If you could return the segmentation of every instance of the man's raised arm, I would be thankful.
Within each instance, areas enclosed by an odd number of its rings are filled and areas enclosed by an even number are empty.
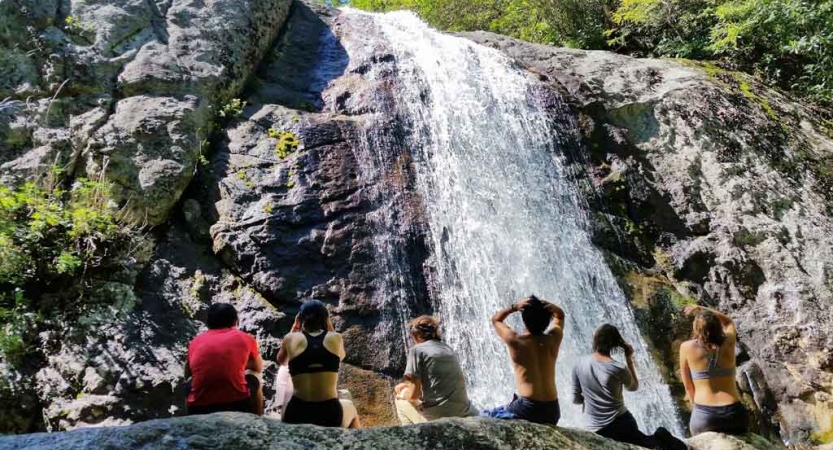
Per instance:
[[[545,310],[547,310],[552,316],[552,321],[547,333],[553,335],[563,336],[563,331],[565,323],[565,313],[561,308],[554,304],[544,300],[541,300]]]
[[[516,333],[507,325],[504,322],[507,317],[521,309],[517,303],[513,303],[509,307],[499,311],[492,317],[492,323],[497,334],[505,342],[509,342],[516,338]]]

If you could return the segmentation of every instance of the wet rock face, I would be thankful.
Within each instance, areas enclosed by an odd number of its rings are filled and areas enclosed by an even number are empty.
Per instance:
[[[689,327],[679,314],[683,305],[695,302],[720,308],[736,318],[749,366],[743,369],[738,381],[766,420],[789,442],[809,441],[829,434],[830,389],[833,383],[829,354],[833,344],[833,193],[830,182],[833,142],[812,112],[777,92],[766,89],[744,75],[683,61],[633,59],[603,52],[587,52],[530,45],[486,33],[471,33],[464,36],[501,50],[549,80],[571,100],[589,144],[589,177],[596,188],[588,192],[588,201],[598,211],[594,225],[595,243],[607,251],[611,265],[634,302],[643,325],[662,324],[666,329],[654,341],[658,357],[667,361],[667,375],[674,389],[677,345],[687,337]]]
[[[378,138],[394,139],[403,129],[397,114],[382,115],[389,101],[388,91],[396,84],[395,68],[380,45],[365,45],[373,39],[373,27],[359,19],[348,20],[327,9],[298,3],[287,25],[287,30],[246,91],[247,107],[241,118],[228,127],[193,197],[203,209],[215,252],[227,266],[271,302],[292,317],[303,299],[318,298],[332,305],[336,329],[345,333],[349,364],[388,374],[402,372],[404,343],[396,329],[393,307],[386,307],[386,288],[395,270],[411,285],[405,300],[413,311],[427,311],[428,296],[422,272],[427,253],[418,203],[411,191],[408,153]],[[381,73],[379,77],[362,76],[370,71]]]

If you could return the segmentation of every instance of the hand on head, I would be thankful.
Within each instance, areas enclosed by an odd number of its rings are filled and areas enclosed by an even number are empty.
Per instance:
[[[626,357],[629,358],[633,356],[635,352],[634,348],[629,343],[625,342],[623,342],[622,347],[624,351]]]
[[[684,308],[684,313],[686,316],[690,316],[694,315],[704,308],[698,305],[689,305]]]
[[[531,298],[524,298],[524,299],[517,301],[514,305],[514,309],[517,311],[522,311],[531,304],[532,300]]]

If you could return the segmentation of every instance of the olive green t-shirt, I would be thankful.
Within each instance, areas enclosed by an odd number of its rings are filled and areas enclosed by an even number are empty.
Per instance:
[[[456,354],[447,344],[436,340],[431,340],[412,346],[408,353],[405,375],[419,379],[422,386],[422,414],[429,420],[434,420],[445,417],[460,417],[475,416],[479,414],[469,400],[466,388],[465,378]]]

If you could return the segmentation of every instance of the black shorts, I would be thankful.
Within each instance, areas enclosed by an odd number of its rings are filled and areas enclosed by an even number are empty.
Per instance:
[[[256,413],[256,401],[258,392],[260,388],[260,383],[259,378],[253,375],[246,375],[245,377],[250,396],[246,399],[237,402],[225,403],[221,403],[209,405],[193,406],[186,403],[187,415],[196,415],[209,414],[219,412],[239,412]],[[187,398],[191,390],[191,382],[186,382],[185,393]]]
[[[341,427],[343,419],[343,409],[340,402],[337,398],[318,402],[310,402],[299,399],[293,396],[287,406],[282,421],[291,424],[309,424],[327,427]]]

